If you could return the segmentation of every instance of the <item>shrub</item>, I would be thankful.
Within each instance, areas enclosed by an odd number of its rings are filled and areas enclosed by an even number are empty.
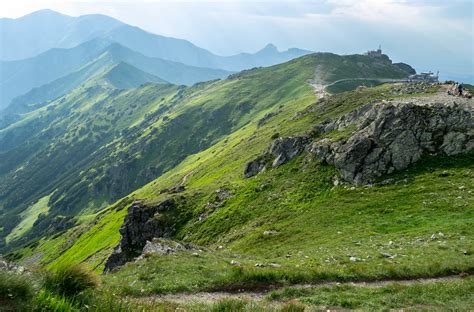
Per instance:
[[[82,292],[88,289],[92,289],[97,287],[99,283],[98,277],[92,272],[83,266],[81,265],[65,265],[52,272],[47,272],[44,281],[44,288],[53,293],[72,298],[77,296]]]
[[[34,293],[34,283],[27,276],[14,273],[15,272],[0,271],[0,311],[17,311],[26,310],[30,304],[32,300]]]

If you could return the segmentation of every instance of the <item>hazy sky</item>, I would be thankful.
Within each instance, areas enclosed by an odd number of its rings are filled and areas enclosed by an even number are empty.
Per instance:
[[[327,0],[266,1],[236,0],[213,1],[109,0],[101,1],[79,0],[0,0],[0,17],[16,18],[36,10],[48,8],[73,16],[94,13],[102,13],[157,34],[187,39],[200,46],[218,54],[227,55],[244,51],[253,52],[270,42],[275,44],[280,50],[295,47],[318,51],[327,51],[339,53],[356,53],[382,45],[383,50],[396,61],[403,61],[413,65],[419,70],[440,70],[444,77],[469,75],[473,80],[474,68],[474,26],[473,22],[474,8],[473,0]]]

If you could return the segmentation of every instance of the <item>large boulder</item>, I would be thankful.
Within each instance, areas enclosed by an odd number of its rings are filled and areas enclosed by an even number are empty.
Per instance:
[[[114,250],[112,254],[107,260],[105,266],[105,271],[110,271],[117,267],[122,265],[140,255],[147,242],[159,237],[167,237],[174,231],[174,222],[166,216],[174,211],[177,202],[173,199],[167,199],[155,205],[144,204],[146,203],[139,201],[132,204],[128,211],[123,224],[120,229],[121,239],[119,244]]]
[[[247,178],[251,177],[265,170],[270,166],[274,168],[279,166],[299,155],[303,152],[310,141],[310,136],[294,136],[296,137],[279,138],[275,139],[264,154],[249,162],[248,162],[244,171],[244,176]]]

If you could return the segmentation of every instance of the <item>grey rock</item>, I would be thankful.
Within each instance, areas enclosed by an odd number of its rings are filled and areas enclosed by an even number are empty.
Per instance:
[[[166,255],[187,249],[185,246],[177,242],[170,240],[155,238],[151,241],[146,241],[145,245],[142,251],[142,256],[153,255],[151,254],[162,255]]]
[[[254,160],[247,163],[246,167],[244,171],[244,176],[247,178],[251,177],[265,170],[269,164],[275,168],[287,162],[302,153],[305,149],[310,140],[309,136],[295,136],[297,137],[279,138],[275,139],[265,153]]]
[[[272,230],[267,230],[263,232],[263,235],[268,236],[275,235],[279,233],[278,231]]]
[[[317,125],[309,132],[316,134],[311,136],[301,136],[276,139],[262,155],[247,164],[244,173],[245,177],[252,177],[270,166],[277,167],[306,151],[316,159],[325,163],[334,165],[338,170],[343,180],[358,185],[371,183],[376,179],[395,171],[405,169],[412,164],[420,160],[423,155],[432,154],[452,156],[474,150],[474,123],[472,102],[461,104],[454,102],[439,103],[435,101],[429,101],[416,99],[406,102],[395,101],[389,102],[370,103],[352,111],[334,120],[329,119]],[[334,142],[328,139],[310,139],[330,131],[343,129],[349,126],[355,126],[355,130],[348,138]],[[423,88],[427,85],[409,86],[418,93],[418,87]]]
[[[265,116],[258,120],[257,125],[257,127],[260,127],[267,123],[268,120],[275,116],[279,113],[279,111],[277,112],[272,112],[265,114]]]
[[[472,110],[454,105],[433,104],[429,105],[418,105],[414,103],[378,103],[366,112],[358,128],[347,141],[331,143],[326,140],[321,140],[312,144],[309,150],[317,159],[335,165],[344,180],[356,184],[365,184],[393,171],[406,169],[410,165],[416,162],[425,154],[441,154],[450,156],[470,151],[474,148],[474,143]]]
[[[122,225],[119,231],[121,235],[121,239],[119,244],[114,250],[107,260],[105,266],[105,272],[110,271],[140,255],[147,242],[151,241],[155,238],[168,236],[172,233],[174,226],[167,218],[162,218],[161,216],[171,212],[175,209],[176,204],[174,199],[167,199],[156,205],[149,205],[139,201],[133,203],[129,209]]]
[[[224,187],[222,187],[218,189],[215,191],[216,198],[216,202],[217,201],[221,202],[231,197],[231,191],[228,189]]]
[[[266,170],[267,161],[266,161],[265,157],[260,156],[254,160],[251,161],[247,163],[245,168],[244,173],[245,178],[248,178],[254,176],[263,171]]]

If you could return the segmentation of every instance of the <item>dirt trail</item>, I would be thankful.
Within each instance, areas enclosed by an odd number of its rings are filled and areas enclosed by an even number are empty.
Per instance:
[[[233,299],[257,301],[262,301],[271,290],[278,289],[278,287],[261,291],[223,292],[208,292],[188,293],[174,294],[158,295],[140,298],[139,301],[154,302],[163,302],[163,301],[179,303],[188,303],[192,302],[201,303],[210,303],[225,299]],[[328,286],[345,285],[363,287],[382,287],[391,284],[400,284],[405,285],[420,284],[444,282],[460,279],[462,278],[458,275],[434,278],[407,279],[405,280],[390,280],[366,282],[346,282],[342,283],[332,282],[325,282],[317,284],[303,284],[288,286],[286,288],[300,289],[303,288],[316,288]]]
[[[449,85],[442,84],[436,93],[429,95],[420,96],[414,97],[407,97],[400,100],[395,101],[396,104],[402,104],[407,102],[411,102],[420,105],[431,105],[435,103],[442,103],[445,105],[459,105],[463,107],[469,108],[470,110],[474,110],[474,98],[472,99],[461,97],[449,95],[448,94]]]

